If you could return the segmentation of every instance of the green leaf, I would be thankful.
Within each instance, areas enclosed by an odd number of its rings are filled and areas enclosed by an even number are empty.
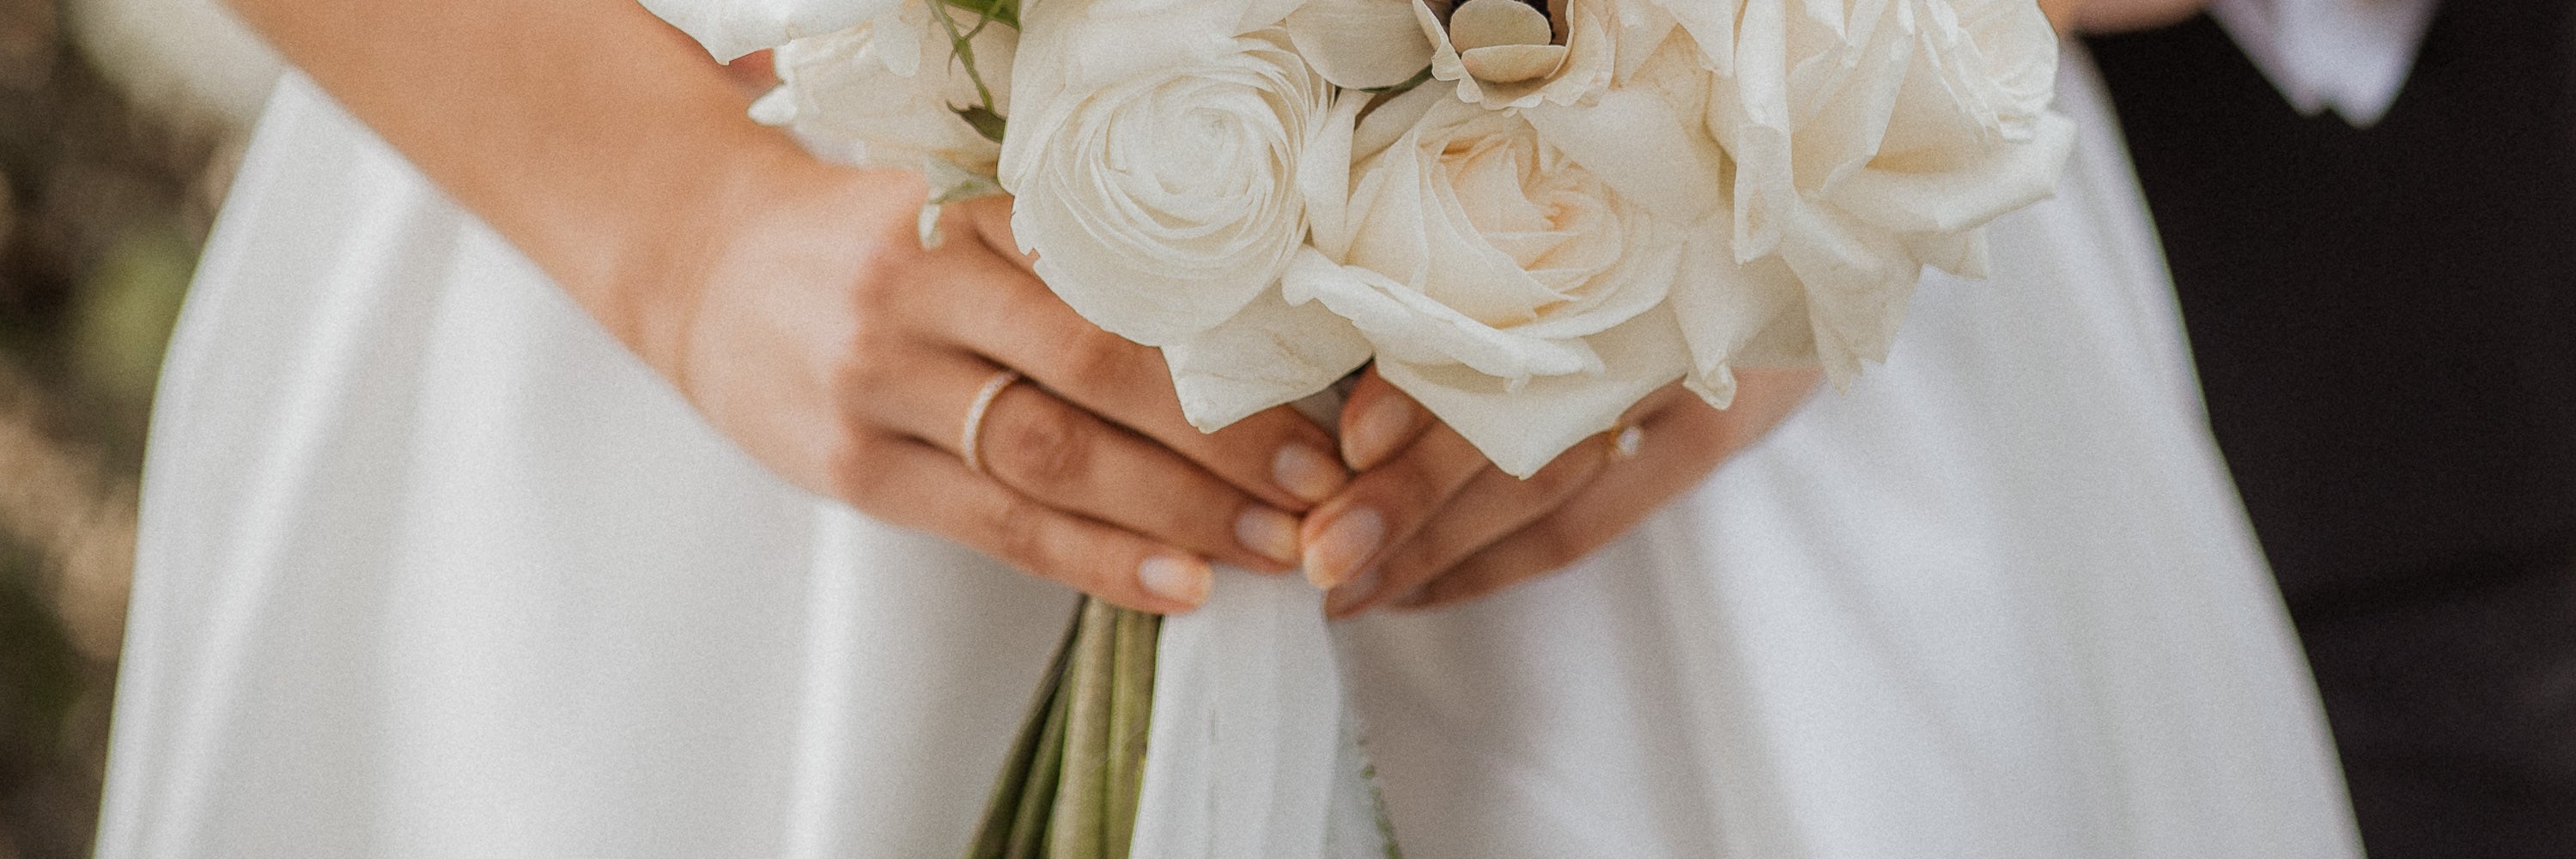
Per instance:
[[[954,108],[957,115],[971,126],[981,135],[995,143],[1003,142],[1008,121],[988,107],[979,105],[960,108]]]
[[[1130,853],[1139,801],[1149,732],[1159,632],[1159,616],[1144,612],[1122,609],[1117,612],[1115,642],[1115,683],[1111,703],[1107,788],[1105,847],[1108,859],[1127,859]]]

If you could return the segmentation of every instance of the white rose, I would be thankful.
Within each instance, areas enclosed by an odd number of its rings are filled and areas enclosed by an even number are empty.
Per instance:
[[[1574,159],[1520,112],[1488,110],[1459,100],[1443,88],[1422,88],[1388,101],[1359,124],[1351,150],[1356,158],[1346,196],[1327,191],[1314,201],[1315,247],[1301,254],[1282,283],[1291,305],[1313,301],[1350,320],[1375,348],[1379,372],[1437,414],[1506,471],[1526,477],[1584,437],[1608,428],[1625,408],[1687,369],[1685,345],[1664,300],[1674,278],[1682,236],[1619,186],[1625,178],[1653,173],[1624,164],[1602,173]]]
[[[1069,305],[1101,327],[1150,346],[1179,344],[1231,318],[1275,282],[1307,235],[1306,212],[1297,184],[1314,141],[1323,134],[1332,87],[1295,53],[1276,23],[1292,6],[1218,2],[1160,3],[1149,0],[1051,0],[1026,7],[1010,125],[999,165],[1001,184],[1016,196],[1012,225],[1019,243],[1037,254],[1037,272]],[[1249,22],[1261,25],[1247,36],[1234,28]]]
[[[1862,361],[1883,361],[1924,264],[1967,276],[1983,276],[1983,223],[2050,194],[2073,141],[2073,123],[2048,111],[2056,67],[2056,37],[2036,6],[2023,0],[1908,0],[1863,4],[1749,0],[1732,3],[1658,0],[1688,33],[1716,82],[1708,103],[1707,128],[1733,159],[1733,256],[1776,285],[1795,277],[1795,295],[1676,295],[1685,318],[1704,307],[1757,305],[1786,315],[1758,331],[1740,327],[1725,338],[1693,336],[1704,370],[1712,350],[1756,353],[1755,364],[1818,360],[1839,383],[1858,373]]]
[[[1012,62],[1018,45],[1018,31],[1003,25],[986,26],[971,39],[976,75],[952,57],[952,42],[925,2],[914,0],[881,17],[835,33],[793,41],[777,48],[773,62],[782,84],[755,103],[751,114],[763,123],[791,128],[818,155],[845,163],[917,169],[934,160],[989,176],[998,162],[1000,147],[958,116],[957,109],[981,105],[988,93],[997,111],[1007,114]]]

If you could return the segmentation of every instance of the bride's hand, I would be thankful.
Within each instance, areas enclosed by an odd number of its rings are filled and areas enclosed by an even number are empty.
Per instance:
[[[1317,507],[1305,522],[1306,576],[1328,590],[1327,612],[1339,619],[1382,605],[1420,609],[1466,600],[1560,569],[1626,532],[1664,504],[1697,484],[1726,459],[1765,434],[1803,402],[1820,377],[1814,370],[1741,371],[1733,408],[1717,411],[1675,383],[1631,408],[1617,429],[1579,443],[1525,481],[1496,469],[1465,440],[1373,372],[1366,374],[1345,405],[1342,422],[1343,456],[1359,473],[1345,492]]]
[[[1206,598],[1210,559],[1266,570],[1286,570],[1297,559],[1296,515],[1342,488],[1347,478],[1324,431],[1284,407],[1255,416],[1215,434],[1202,434],[1185,422],[1159,352],[1107,333],[1080,318],[1033,277],[1007,234],[1008,200],[996,198],[948,208],[941,247],[925,251],[915,229],[924,184],[913,173],[860,171],[809,164],[779,168],[793,174],[730,215],[693,296],[668,306],[656,349],[639,347],[718,427],[764,465],[801,487],[846,501],[883,521],[943,534],[1028,571],[1127,606],[1158,612],[1188,611]],[[1006,368],[1026,375],[989,398],[977,432],[966,428],[979,396]],[[980,454],[982,469],[968,466],[969,444]]]
[[[1347,480],[1323,431],[1282,410],[1208,437],[1187,426],[1158,357],[1081,321],[1015,262],[999,200],[958,208],[943,249],[925,253],[914,235],[923,182],[905,173],[864,173],[819,163],[785,134],[749,120],[750,93],[694,43],[631,0],[356,2],[345,0],[231,0],[234,7],[377,133],[529,257],[595,319],[679,387],[710,420],[760,462],[801,487],[847,500],[887,521],[938,532],[1034,572],[1126,605],[1169,612],[1197,605],[1208,587],[1207,557],[1276,570],[1296,555],[1294,514]],[[988,474],[960,462],[962,425],[978,391],[1004,366],[1028,373],[991,403],[981,433]]]

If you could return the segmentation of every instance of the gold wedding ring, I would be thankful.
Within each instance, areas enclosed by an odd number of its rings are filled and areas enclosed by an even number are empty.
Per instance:
[[[977,391],[966,413],[960,437],[960,457],[971,472],[984,473],[984,467],[979,453],[981,429],[991,407],[1005,389],[1022,378],[1022,373],[1011,369],[1002,369],[987,379]]]

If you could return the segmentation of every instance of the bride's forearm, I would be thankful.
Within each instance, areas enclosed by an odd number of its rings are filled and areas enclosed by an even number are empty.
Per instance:
[[[628,0],[231,0],[236,9],[293,61],[451,194],[527,253],[614,334],[660,365],[675,347],[673,303],[687,301],[729,206],[740,205],[802,155],[785,136],[745,118],[749,95],[692,42]]]

